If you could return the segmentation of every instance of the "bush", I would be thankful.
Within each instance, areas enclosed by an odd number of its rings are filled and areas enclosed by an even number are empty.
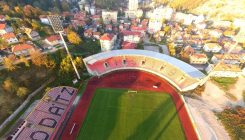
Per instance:
[[[245,109],[241,107],[238,107],[234,109],[225,109],[223,112],[217,113],[216,114],[221,121],[225,127],[230,136],[233,140],[240,140],[245,139],[245,120],[244,118],[245,114]]]

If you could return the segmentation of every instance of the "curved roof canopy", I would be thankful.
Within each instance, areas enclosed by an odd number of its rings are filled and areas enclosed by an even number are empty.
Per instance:
[[[167,62],[182,71],[189,75],[189,76],[194,78],[201,79],[205,77],[205,75],[197,69],[194,67],[182,61],[170,56],[163,54],[151,51],[141,50],[126,49],[124,50],[116,50],[104,52],[93,55],[86,58],[84,58],[84,62],[89,63],[87,64],[92,64],[99,60],[109,58],[115,56],[134,55],[138,55],[146,57],[150,57],[156,59],[158,59],[162,61]]]

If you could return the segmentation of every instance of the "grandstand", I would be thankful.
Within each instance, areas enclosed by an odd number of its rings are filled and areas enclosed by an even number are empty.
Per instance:
[[[47,92],[41,100],[27,117],[20,125],[7,139],[10,140],[44,140],[53,139],[57,136],[55,135],[64,128],[65,118],[66,118],[73,102],[76,96],[77,90],[71,87],[67,87],[63,86],[65,87],[58,87],[54,88]]]
[[[155,52],[143,50],[115,50],[108,52],[104,52],[93,55],[83,59],[87,69],[90,74],[96,76],[101,76],[110,72],[118,70],[132,69],[133,70],[141,70],[149,72],[159,76],[165,79],[177,89],[182,92],[192,90],[198,86],[200,82],[205,76],[204,74],[195,68],[188,64],[175,58],[162,54]]]

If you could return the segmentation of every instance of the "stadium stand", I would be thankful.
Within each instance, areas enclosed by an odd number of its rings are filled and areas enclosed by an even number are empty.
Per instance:
[[[65,118],[68,116],[68,112],[76,96],[77,90],[77,89],[71,87],[67,87],[65,86],[63,87],[58,87],[54,88],[47,92],[41,100],[32,111],[26,118],[19,126],[7,139],[10,140],[45,140],[54,139],[58,131],[61,131],[65,122]]]
[[[126,49],[124,50],[117,50],[106,52],[99,53],[88,57],[83,59],[87,69],[90,74],[96,76],[101,76],[108,73],[112,71],[127,69],[136,69],[146,71],[157,75],[165,79],[180,91],[185,92],[183,91],[188,91],[194,89],[199,85],[199,81],[206,76],[201,72],[195,68],[188,64],[175,58],[162,54],[155,52],[143,50],[138,50]]]

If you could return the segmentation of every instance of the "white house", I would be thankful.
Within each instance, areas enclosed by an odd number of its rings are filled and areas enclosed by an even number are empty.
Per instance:
[[[239,77],[242,73],[242,71],[240,67],[236,65],[228,64],[221,63],[219,64],[215,65],[217,66],[211,65],[210,65],[208,69],[210,70],[208,71],[210,75],[210,76],[215,77]]]
[[[63,44],[63,43],[59,35],[52,35],[48,37],[45,39],[45,41],[48,45],[55,46]]]
[[[106,33],[100,37],[100,43],[102,52],[103,51],[107,51],[112,50],[115,44],[116,39],[116,35],[107,33]]]
[[[219,44],[215,43],[209,43],[205,44],[203,48],[205,52],[211,52],[216,53],[220,52],[222,48]]]
[[[116,11],[110,11],[104,10],[102,11],[102,15],[103,23],[106,24],[110,24],[112,22],[116,23],[117,22],[117,18],[118,12]]]
[[[4,15],[0,15],[0,22],[5,22],[6,19]]]
[[[45,15],[40,15],[39,18],[41,22],[41,23],[45,24],[50,25],[50,23],[48,17]]]
[[[208,62],[208,58],[206,54],[202,53],[203,54],[194,54],[190,56],[190,63],[193,64],[206,64]]]
[[[13,32],[13,28],[5,23],[1,23],[0,26],[0,35],[7,34],[5,33]]]
[[[91,6],[90,9],[90,13],[91,15],[95,15],[96,13],[96,7],[95,6]]]
[[[134,43],[139,43],[141,40],[141,33],[140,32],[132,31],[125,31],[127,30],[121,32],[123,36],[123,41]]]
[[[212,58],[211,59],[211,63],[212,61],[215,65],[216,64],[222,60],[224,60],[222,61],[226,64],[235,64],[240,65],[238,64],[243,63],[243,55],[239,54],[214,54]]]
[[[3,35],[2,34],[2,38],[8,42],[8,44],[11,44],[18,43],[18,39],[16,38],[15,34],[11,32],[12,33],[7,33]]]

